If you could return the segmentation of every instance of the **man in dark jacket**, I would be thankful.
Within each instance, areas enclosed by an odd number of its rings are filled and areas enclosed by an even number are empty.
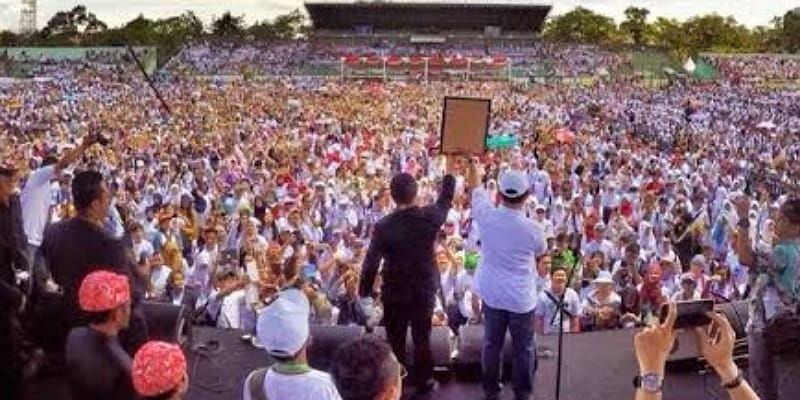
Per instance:
[[[88,322],[87,326],[72,328],[68,337],[65,352],[69,384],[73,399],[90,400],[104,400],[108,399],[127,400],[136,399],[131,379],[131,358],[121,347],[118,337],[119,332],[127,326],[131,317],[130,297],[131,293],[128,276],[104,270],[98,270],[87,275],[80,285],[78,292],[78,302],[83,315]]]
[[[63,342],[69,329],[88,324],[78,306],[77,293],[81,282],[88,274],[101,267],[113,268],[114,272],[128,276],[131,283],[131,311],[130,325],[120,333],[120,340],[126,351],[133,356],[138,348],[147,341],[147,327],[141,303],[144,293],[144,286],[141,278],[136,274],[133,257],[120,240],[114,238],[103,228],[111,202],[111,195],[100,173],[95,171],[83,171],[76,175],[72,184],[73,199],[78,215],[74,218],[51,225],[45,233],[41,249],[44,258],[55,282],[62,288],[64,295],[61,329],[57,333]]]
[[[434,243],[452,205],[455,188],[455,179],[449,174],[444,177],[437,202],[422,208],[416,205],[417,187],[415,179],[409,174],[401,173],[393,178],[390,185],[391,195],[397,206],[396,210],[379,221],[375,226],[368,251],[363,265],[359,293],[362,298],[372,297],[374,283],[380,264],[383,259],[383,277],[382,298],[384,306],[384,322],[389,343],[401,364],[407,365],[405,354],[406,333],[410,323],[414,347],[414,382],[422,393],[434,389],[432,352],[430,346],[432,316],[436,293],[441,286],[439,272],[435,262]]]
[[[21,372],[20,357],[21,333],[20,314],[25,302],[25,297],[22,291],[17,287],[16,276],[16,270],[25,268],[27,264],[23,251],[24,235],[22,231],[21,212],[19,197],[13,194],[16,184],[16,172],[13,168],[6,166],[0,166],[0,386],[10,399],[21,398]]]

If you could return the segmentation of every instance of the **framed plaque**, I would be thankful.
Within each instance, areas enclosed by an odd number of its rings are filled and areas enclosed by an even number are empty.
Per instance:
[[[444,101],[440,143],[441,154],[476,155],[485,153],[486,148],[486,142],[488,134],[491,108],[491,99],[453,97],[445,97]]]

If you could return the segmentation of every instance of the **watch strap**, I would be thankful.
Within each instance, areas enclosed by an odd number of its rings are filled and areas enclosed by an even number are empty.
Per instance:
[[[743,381],[744,380],[743,375],[741,370],[738,370],[736,377],[731,381],[722,383],[723,388],[730,390],[735,389],[741,385]]]
[[[633,380],[633,384],[634,388],[643,390],[649,393],[657,393],[662,391],[663,385],[664,380],[662,376],[652,373],[647,373],[642,375],[636,375]],[[658,383],[657,388],[649,388],[644,386],[644,381],[648,378],[658,378]]]

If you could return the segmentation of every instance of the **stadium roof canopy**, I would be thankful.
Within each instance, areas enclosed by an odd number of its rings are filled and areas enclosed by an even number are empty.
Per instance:
[[[391,2],[383,1],[361,2],[340,2],[318,1],[306,2],[305,6],[310,16],[313,26],[316,30],[339,31],[354,31],[361,27],[367,27],[373,31],[410,31],[441,33],[452,31],[483,31],[488,27],[496,27],[505,32],[537,33],[541,31],[545,19],[552,7],[548,5],[537,5],[506,0],[502,2],[493,1],[475,2],[420,2]]]

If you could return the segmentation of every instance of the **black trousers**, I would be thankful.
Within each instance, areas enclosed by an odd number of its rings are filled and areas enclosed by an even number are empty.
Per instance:
[[[23,391],[23,385],[21,372],[22,366],[20,362],[19,352],[21,348],[21,325],[17,314],[10,310],[0,310],[0,386],[0,390],[5,394],[1,397],[13,400],[22,399]]]
[[[404,300],[394,300],[389,297],[384,300],[384,317],[383,321],[386,331],[388,340],[398,361],[408,368],[413,384],[423,385],[429,382],[433,376],[433,359],[430,341],[432,326],[432,317],[435,298],[433,294],[419,293]],[[409,368],[406,355],[406,339],[409,324],[411,328],[412,338],[414,347],[413,360],[413,368]]]

